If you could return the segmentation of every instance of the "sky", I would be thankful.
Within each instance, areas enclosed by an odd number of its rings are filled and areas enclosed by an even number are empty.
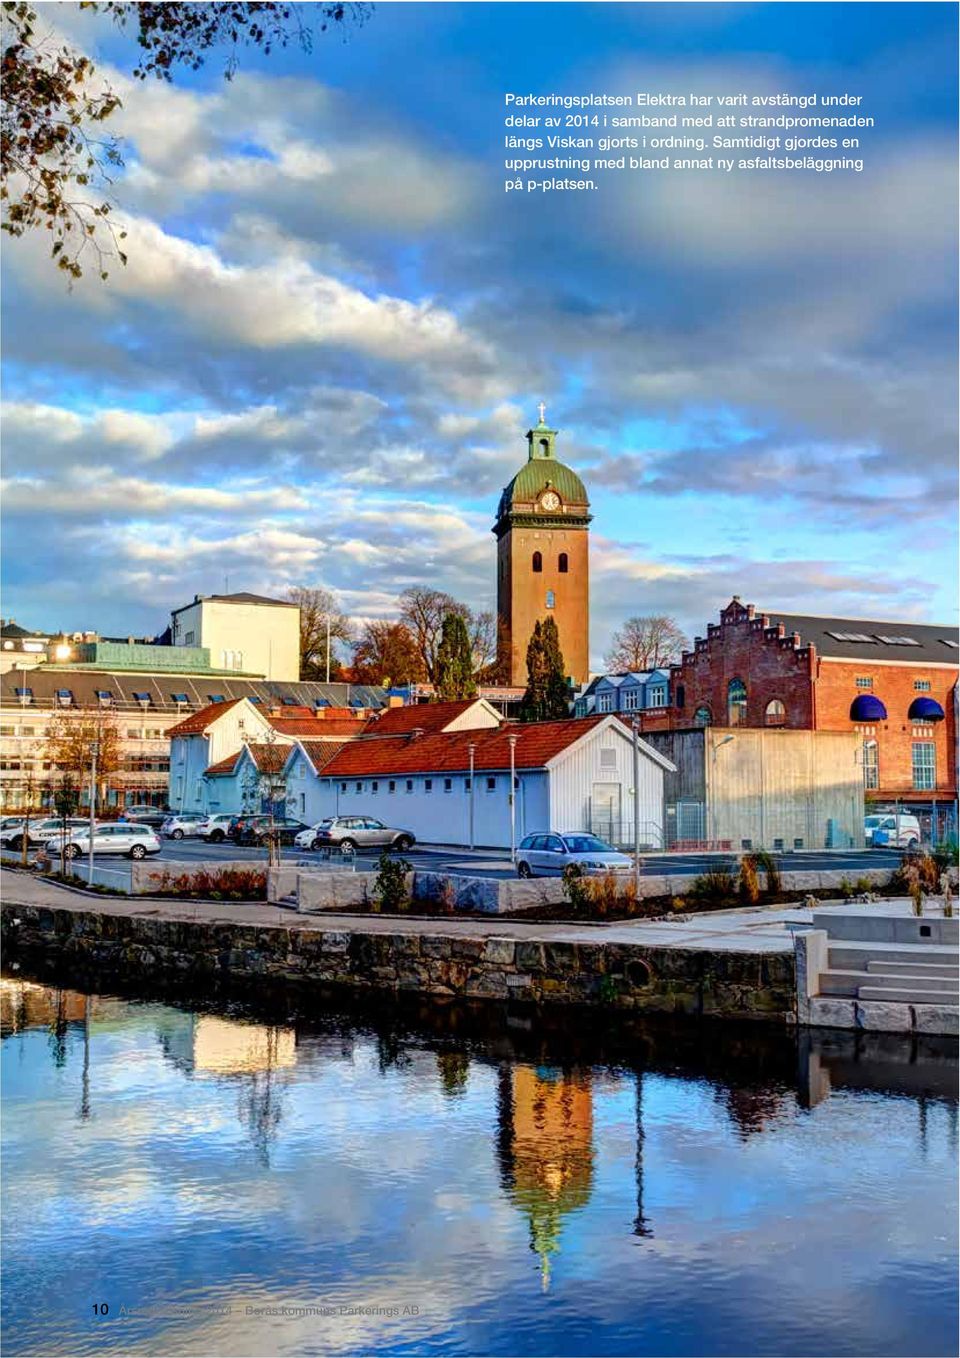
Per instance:
[[[525,435],[543,399],[561,458],[581,473],[591,497],[591,651],[598,666],[613,629],[631,614],[672,613],[692,638],[734,594],[773,611],[952,623],[956,610],[956,7],[948,4],[381,4],[361,25],[317,36],[313,51],[242,52],[236,78],[224,81],[222,52],[171,85],[131,80],[137,49],[103,19],[73,5],[42,5],[48,29],[89,53],[124,103],[111,125],[124,139],[125,165],[112,190],[130,262],[67,288],[39,236],[6,242],[3,253],[4,615],[30,627],[153,635],[193,594],[325,585],[355,620],[392,616],[401,589],[427,582],[482,610],[495,607],[494,513],[500,490],[526,459]],[[875,119],[861,175],[650,174],[607,178],[593,195],[504,193],[504,93],[643,91],[852,92]]]

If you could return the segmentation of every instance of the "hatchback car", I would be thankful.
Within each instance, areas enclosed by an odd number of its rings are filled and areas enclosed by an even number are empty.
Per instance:
[[[527,878],[537,875],[561,875],[566,868],[576,864],[585,876],[599,876],[607,873],[626,874],[633,870],[633,860],[594,835],[587,833],[540,833],[526,836],[521,842],[517,852],[517,872],[520,877]]]
[[[206,817],[200,813],[177,813],[169,816],[164,820],[160,829],[161,835],[172,839],[179,840],[188,836],[193,837],[199,835],[200,831],[199,827],[205,821]]]
[[[103,823],[95,825],[93,835],[93,851],[95,855],[110,854],[122,854],[134,859],[143,859],[149,854],[160,853],[161,841],[157,835],[150,827],[124,823]],[[68,836],[64,848],[65,855],[71,859],[88,854],[90,850],[90,831],[88,826],[83,830],[78,830]],[[53,850],[59,850],[59,843],[55,841],[48,846]]]
[[[218,813],[205,816],[197,825],[196,834],[202,839],[211,843],[221,843],[228,837],[232,823],[237,819],[233,814]]]
[[[346,855],[360,848],[377,847],[392,849],[402,852],[408,851],[416,841],[411,832],[385,826],[382,822],[371,817],[348,816],[344,817],[329,817],[302,831],[295,841],[298,848],[336,848]]]
[[[122,813],[126,821],[142,826],[148,826],[152,828],[157,828],[161,827],[165,819],[171,815],[170,809],[144,805],[130,806],[123,809]]]

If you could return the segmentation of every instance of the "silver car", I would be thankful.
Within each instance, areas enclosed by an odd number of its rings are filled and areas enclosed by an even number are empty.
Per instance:
[[[366,816],[329,817],[301,832],[295,838],[295,846],[302,849],[336,848],[346,855],[360,848],[375,847],[393,848],[401,852],[407,852],[415,842],[415,837],[411,832],[387,827],[379,820]]]
[[[118,822],[98,824],[94,826],[93,849],[95,855],[108,854],[122,854],[133,859],[143,859],[149,854],[159,853],[162,847],[160,839],[151,827]],[[63,847],[66,857],[72,859],[88,855],[90,848],[90,831],[88,827],[69,834]],[[59,852],[62,841],[50,842],[50,852]]]
[[[196,813],[176,813],[167,817],[160,828],[160,834],[165,837],[178,840],[188,836],[198,836],[201,832],[201,827],[207,819],[206,814]]]
[[[517,873],[522,879],[538,875],[561,875],[566,868],[576,863],[585,876],[599,876],[611,872],[625,875],[633,871],[633,860],[592,834],[581,832],[569,832],[561,834],[551,832],[527,835],[521,842],[517,852]]]

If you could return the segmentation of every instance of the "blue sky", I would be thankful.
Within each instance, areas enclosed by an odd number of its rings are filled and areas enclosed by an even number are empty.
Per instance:
[[[87,277],[68,294],[35,240],[7,243],[4,253],[5,614],[37,626],[149,633],[192,593],[326,584],[356,619],[390,615],[401,588],[427,579],[482,609],[494,606],[493,512],[500,489],[525,458],[523,436],[542,397],[561,432],[557,452],[582,473],[593,498],[592,643],[597,664],[615,625],[633,612],[673,612],[692,636],[732,594],[784,611],[950,621],[955,614],[956,8],[951,5],[800,5],[380,4],[361,28],[317,38],[314,53],[242,54],[239,75],[227,85],[218,59],[172,86],[132,83],[133,45],[76,5],[45,5],[51,27],[91,53],[124,102],[115,127],[125,137],[126,167],[114,189],[131,261],[105,284]],[[643,90],[858,93],[874,119],[862,175],[671,175],[608,179],[595,195],[503,194],[503,93]]]

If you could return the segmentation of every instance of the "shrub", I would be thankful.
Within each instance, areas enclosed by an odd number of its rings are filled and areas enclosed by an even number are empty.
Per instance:
[[[937,890],[939,885],[940,870],[935,859],[931,854],[923,852],[908,852],[903,855],[899,868],[895,870],[891,878],[891,886],[909,893],[914,882],[918,883],[923,891],[928,894]]]
[[[757,870],[756,856],[752,854],[746,854],[741,858],[739,872],[739,894],[744,903],[752,906],[758,903],[760,896],[759,876]]]
[[[168,870],[150,873],[150,879],[152,894],[205,899],[262,900],[266,898],[266,871],[262,868],[229,868],[215,873],[202,868],[175,875]]]
[[[717,866],[696,878],[690,887],[689,896],[699,904],[708,908],[720,908],[737,903],[736,876],[725,866]]]
[[[934,847],[931,852],[933,858],[937,865],[938,869],[942,872],[951,866],[957,866],[959,857],[958,852],[958,842],[956,836],[948,836]]]
[[[754,852],[752,856],[756,867],[764,872],[766,876],[766,892],[771,895],[780,894],[782,887],[782,881],[777,863],[769,852],[761,849]]]
[[[563,893],[574,911],[578,913],[589,913],[590,901],[589,885],[584,878],[582,869],[578,863],[572,863],[565,868],[562,875]]]
[[[411,869],[409,864],[405,859],[392,857],[385,848],[379,857],[378,872],[374,885],[374,902],[377,909],[389,912],[399,912],[407,905],[406,875]]]
[[[851,899],[856,893],[857,888],[844,875],[839,885],[839,890],[842,897],[847,900]]]

